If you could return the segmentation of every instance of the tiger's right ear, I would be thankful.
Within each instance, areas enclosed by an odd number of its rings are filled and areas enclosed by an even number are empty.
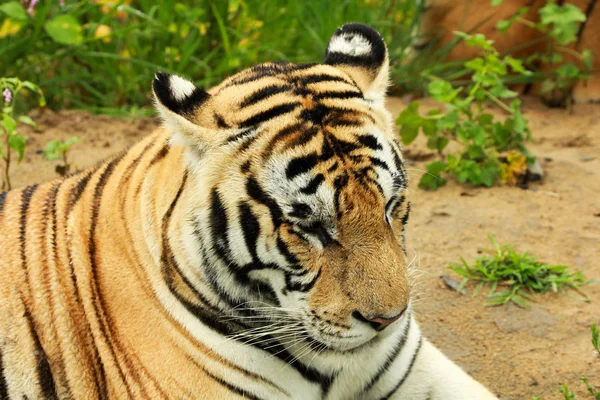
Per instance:
[[[344,25],[336,30],[330,39],[326,49],[325,64],[331,65],[347,73],[355,82],[366,98],[377,103],[383,104],[389,82],[389,58],[386,45],[381,35],[374,29],[369,26],[358,23],[350,23]]]
[[[211,95],[204,90],[195,86],[192,82],[186,80],[178,76],[162,72],[157,72],[153,81],[153,90],[155,102],[155,106],[168,128],[174,133],[181,133],[187,141],[191,141],[197,146],[204,147],[214,136],[214,130],[209,126],[203,126],[201,116],[201,107],[206,106],[210,99]]]

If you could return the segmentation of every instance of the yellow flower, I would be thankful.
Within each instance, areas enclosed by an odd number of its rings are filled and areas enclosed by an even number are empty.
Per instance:
[[[94,38],[99,39],[100,39],[106,43],[108,43],[112,40],[110,36],[112,32],[111,28],[108,26],[103,24],[99,24],[94,34]]]
[[[102,13],[106,14],[110,12],[110,11],[114,6],[117,2],[116,0],[94,0],[94,3],[102,5],[101,9]],[[116,11],[113,15],[117,17],[119,20],[124,21],[127,17],[128,13],[120,9],[120,5]],[[131,2],[131,0],[125,0],[121,2],[121,5],[129,5]]]
[[[22,25],[21,23],[13,20],[9,18],[6,18],[0,27],[0,38],[3,38],[9,36],[15,35],[20,29]]]
[[[202,36],[206,35],[207,31],[207,24],[203,23],[197,23],[196,25],[198,28]]]
[[[402,11],[398,11],[394,16],[394,21],[397,23],[401,22],[403,18],[403,14]]]
[[[515,185],[520,177],[526,173],[527,169],[527,161],[525,156],[519,152],[514,150],[507,154],[506,158],[506,162],[501,164],[501,184]]]

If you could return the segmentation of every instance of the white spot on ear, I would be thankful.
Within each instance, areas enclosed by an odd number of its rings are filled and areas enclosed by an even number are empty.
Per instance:
[[[193,83],[173,74],[170,78],[170,86],[173,96],[177,101],[181,101],[191,95],[196,87]]]
[[[346,33],[335,37],[331,40],[328,49],[329,52],[340,53],[346,54],[352,56],[362,56],[371,54],[372,50],[372,47],[370,43],[366,38],[359,34],[355,33],[350,34]]]

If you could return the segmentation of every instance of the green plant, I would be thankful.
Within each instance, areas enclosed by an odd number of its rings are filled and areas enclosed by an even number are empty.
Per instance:
[[[48,142],[46,147],[44,151],[45,156],[47,160],[55,160],[60,159],[62,160],[62,164],[56,166],[56,171],[60,176],[64,176],[68,175],[70,171],[71,165],[68,161],[67,157],[68,153],[72,147],[81,140],[77,137],[72,137],[62,142],[58,140],[52,140]]]
[[[598,328],[596,324],[593,324],[591,328],[592,334],[592,344],[594,347],[599,356],[600,356],[599,337],[599,332]]]
[[[530,293],[565,292],[567,288],[574,290],[582,296],[582,300],[589,302],[589,298],[580,287],[592,282],[585,280],[582,271],[570,272],[570,267],[565,265],[552,265],[538,261],[535,257],[526,252],[518,253],[509,245],[500,245],[492,236],[488,236],[494,247],[492,254],[477,258],[474,264],[470,265],[461,257],[461,264],[452,262],[449,268],[463,277],[461,284],[457,290],[460,291],[468,281],[473,280],[479,282],[473,294],[474,297],[483,289],[486,284],[491,284],[491,289],[487,297],[491,299],[484,304],[488,306],[495,306],[512,302],[521,307],[530,308]]]
[[[501,33],[505,33],[516,22],[524,24],[538,31],[542,36],[545,43],[545,51],[531,55],[527,60],[527,65],[539,64],[542,72],[542,93],[548,93],[556,90],[563,91],[572,87],[578,80],[588,80],[592,69],[592,52],[588,50],[579,50],[567,47],[577,42],[580,25],[586,21],[586,16],[577,6],[567,3],[559,5],[550,0],[539,11],[540,21],[534,22],[522,18],[528,12],[529,7],[522,7],[517,14],[506,20],[499,21],[496,27]],[[565,101],[561,98],[556,101]]]
[[[428,92],[435,100],[444,104],[444,110],[434,108],[423,115],[419,113],[420,104],[414,101],[400,114],[395,123],[401,127],[400,135],[405,145],[415,140],[421,130],[426,135],[428,148],[436,151],[441,159],[427,165],[427,173],[420,179],[419,188],[434,190],[448,182],[441,173],[453,174],[462,184],[467,182],[477,186],[493,186],[504,177],[499,153],[504,152],[517,151],[530,162],[534,160],[527,150],[524,143],[531,139],[528,125],[520,110],[521,102],[517,98],[517,93],[508,89],[502,80],[511,72],[528,75],[521,61],[509,56],[501,56],[493,45],[493,41],[487,39],[481,34],[472,35],[456,32],[457,36],[463,39],[467,45],[481,47],[480,56],[466,62],[465,66],[471,74],[470,83],[464,88],[454,88],[450,82],[431,75],[427,70],[423,75],[429,78]],[[490,101],[509,115],[504,121],[496,121],[494,115],[485,110],[484,104]],[[446,154],[446,150],[450,143],[455,143],[460,146],[460,151]],[[512,99],[508,106],[502,101]]]
[[[24,155],[26,143],[26,138],[16,131],[19,122],[32,126],[37,129],[37,125],[29,116],[20,114],[15,110],[15,106],[24,89],[39,95],[38,105],[41,107],[45,106],[45,98],[40,88],[31,82],[27,81],[23,81],[18,78],[3,78],[0,78],[0,90],[2,90],[2,105],[0,125],[0,133],[3,137],[0,143],[0,156],[4,163],[4,176],[1,187],[3,191],[12,189],[10,178],[11,158],[11,150],[18,152],[18,164],[22,161]]]
[[[284,59],[300,63],[321,61],[327,41],[337,27],[349,21],[360,21],[372,25],[386,37],[390,51],[390,59],[399,61],[403,51],[409,44],[417,7],[413,0],[344,0],[335,2],[290,0],[204,0],[178,1],[126,0],[104,1],[70,0],[61,5],[58,0],[39,1],[29,13],[19,1],[14,0],[0,6],[0,58],[7,73],[23,73],[24,78],[39,83],[47,96],[49,106],[53,108],[75,107],[103,113],[127,114],[131,107],[149,106],[149,86],[155,72],[161,70],[191,78],[198,86],[212,86],[231,74],[256,63]],[[393,64],[394,71],[403,67]]]
[[[584,383],[587,390],[587,394],[595,400],[600,400],[600,390],[595,386],[590,384],[588,379],[585,377],[580,377],[580,381]],[[591,328],[592,334],[592,343],[595,349],[600,357],[600,350],[598,346],[598,338],[599,332],[596,324],[592,324]],[[558,392],[562,394],[565,400],[573,400],[577,397],[575,394],[570,392],[566,384],[564,384],[559,388]],[[532,400],[541,400],[541,397],[533,397]]]

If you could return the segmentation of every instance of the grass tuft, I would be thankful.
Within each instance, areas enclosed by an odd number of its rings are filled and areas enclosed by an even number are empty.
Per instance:
[[[539,261],[527,252],[519,253],[509,245],[500,245],[493,237],[488,235],[494,247],[492,254],[479,257],[471,266],[461,257],[462,263],[453,263],[448,267],[464,278],[457,290],[461,290],[471,280],[479,282],[473,294],[474,297],[487,285],[491,285],[491,290],[487,296],[490,300],[485,303],[486,306],[497,306],[512,302],[521,307],[529,309],[531,299],[529,295],[534,293],[561,292],[565,293],[569,289],[573,290],[579,294],[582,301],[589,302],[590,298],[583,291],[581,287],[592,282],[585,279],[582,271],[571,272],[570,267],[565,265],[552,265]]]

